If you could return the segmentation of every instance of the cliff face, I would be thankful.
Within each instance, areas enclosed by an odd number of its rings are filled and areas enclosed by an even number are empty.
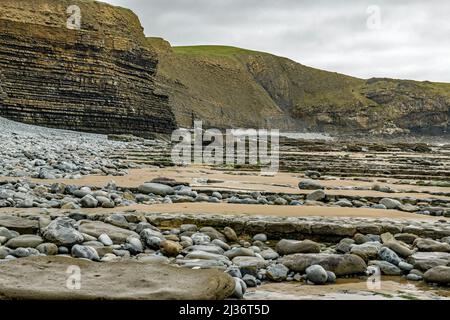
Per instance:
[[[159,61],[157,81],[161,85],[161,90],[169,95],[171,105],[175,114],[178,125],[190,128],[193,119],[201,119],[205,127],[224,128],[236,127],[259,128],[273,127],[278,120],[285,118],[285,114],[271,98],[268,94],[253,78],[242,63],[231,56],[221,55],[212,55],[202,56],[187,54],[178,54],[172,50],[170,44],[161,39],[150,38],[147,44],[159,53]]]
[[[204,120],[204,127],[228,128],[233,127],[260,128],[277,128],[281,130],[316,131],[338,134],[386,134],[407,133],[449,135],[450,101],[450,84],[384,79],[365,80],[307,67],[288,59],[264,53],[230,47],[215,46],[173,47],[161,38],[145,38],[138,17],[129,10],[90,0],[0,0],[0,116],[27,123],[101,133],[129,133],[146,136],[153,132],[170,133],[177,125],[190,127],[194,119]],[[67,20],[77,12],[67,13],[67,9],[74,4],[80,8],[81,30],[67,28]]]
[[[270,127],[285,130],[297,130],[327,132],[333,134],[416,134],[445,135],[449,133],[450,105],[450,84],[387,79],[375,79],[365,80],[312,68],[300,64],[288,59],[264,53],[230,47],[214,46],[173,47],[159,39],[148,39],[149,43],[159,53],[160,63],[157,80],[169,95],[178,123],[186,126],[190,126],[192,113],[199,119],[206,119],[209,126],[224,127]]]
[[[168,133],[175,128],[175,121],[166,96],[155,93],[154,76],[156,72],[157,60],[155,53],[146,46],[143,31],[138,18],[129,10],[87,0],[1,0],[0,5],[0,115],[17,121],[67,129],[105,133],[133,133],[139,135],[146,135],[152,132]],[[67,19],[72,15],[67,13],[67,7],[75,5],[81,9],[81,30],[67,29]]]

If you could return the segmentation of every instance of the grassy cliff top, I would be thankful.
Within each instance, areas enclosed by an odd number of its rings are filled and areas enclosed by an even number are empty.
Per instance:
[[[265,53],[231,46],[209,45],[198,45],[196,46],[176,46],[172,47],[174,52],[178,54],[183,54],[205,56],[213,56],[228,57],[238,55],[264,54]]]

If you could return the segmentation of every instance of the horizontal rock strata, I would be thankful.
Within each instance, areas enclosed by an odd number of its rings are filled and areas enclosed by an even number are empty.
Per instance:
[[[131,11],[92,1],[71,1],[39,0],[30,5],[29,1],[6,0],[0,3],[0,115],[18,121],[60,128],[103,133],[132,133],[138,135],[147,135],[151,132],[170,133],[175,127],[173,115],[168,105],[167,97],[156,94],[153,77],[156,71],[157,61],[156,56],[144,44],[145,39],[138,19]],[[81,9],[81,30],[72,30],[67,28],[67,19],[71,17],[66,8],[76,4]]]

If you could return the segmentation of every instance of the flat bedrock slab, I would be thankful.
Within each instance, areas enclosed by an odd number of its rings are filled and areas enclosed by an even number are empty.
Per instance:
[[[99,299],[114,300],[220,300],[230,297],[233,293],[235,286],[235,280],[225,273],[215,270],[193,270],[173,267],[162,263],[119,262],[113,263],[98,263],[85,260],[58,256],[50,257],[32,257],[5,262],[0,264],[0,299],[21,299],[44,300],[52,299],[65,300],[95,300]],[[81,287],[78,291],[68,289],[66,283],[68,276],[66,272],[69,266],[78,266],[81,270]]]
[[[36,220],[31,220],[23,218],[17,216],[7,215],[0,215],[0,227],[4,227],[10,230],[12,230],[20,233],[21,234],[35,234],[38,229],[38,221]]]

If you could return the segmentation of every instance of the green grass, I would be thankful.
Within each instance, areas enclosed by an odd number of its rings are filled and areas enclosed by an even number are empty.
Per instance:
[[[400,294],[399,297],[404,299],[407,300],[421,300],[415,296],[411,294],[403,293],[405,294]]]
[[[261,52],[244,49],[230,46],[208,45],[200,45],[196,46],[177,46],[173,47],[173,51],[178,54],[198,55],[219,56],[224,57],[228,57],[236,55],[247,54],[245,55],[252,54],[257,54]]]

